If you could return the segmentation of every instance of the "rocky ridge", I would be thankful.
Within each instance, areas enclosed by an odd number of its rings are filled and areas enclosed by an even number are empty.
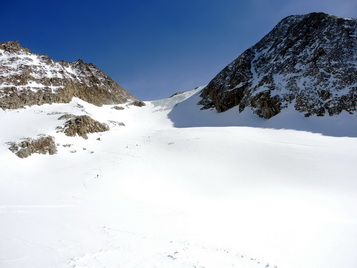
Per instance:
[[[276,27],[254,46],[248,49],[218,74],[203,90],[201,94],[202,100],[198,103],[203,105],[203,109],[215,108],[220,113],[238,105],[240,113],[249,106],[258,117],[271,118],[289,106],[293,106],[298,111],[307,116],[315,115],[322,116],[326,114],[333,115],[346,111],[351,114],[356,114],[357,86],[357,20],[337,17],[321,13],[313,13],[304,15],[289,16],[281,21]]]
[[[106,104],[118,104],[128,102],[138,103],[143,104],[125,90],[108,76],[91,63],[87,64],[80,60],[70,63],[63,61],[57,62],[45,55],[34,54],[28,49],[23,47],[16,41],[9,41],[0,44],[0,108],[7,109],[14,109],[29,105],[41,105],[47,103],[69,103],[73,97],[77,97],[87,102],[100,106]]]

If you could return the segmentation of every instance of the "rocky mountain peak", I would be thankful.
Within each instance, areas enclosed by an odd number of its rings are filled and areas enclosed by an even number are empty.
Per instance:
[[[0,108],[7,109],[14,109],[29,105],[40,105],[45,103],[70,102],[73,97],[77,97],[83,100],[98,106],[105,104],[118,104],[126,102],[141,102],[134,97],[94,65],[85,63],[81,60],[70,62],[63,61],[57,62],[45,55],[36,54],[27,49],[22,47],[18,41],[9,41],[0,44]]]
[[[13,53],[21,51],[26,52],[31,52],[26,48],[22,47],[18,41],[6,41],[8,42],[0,43],[0,49],[10,53]]]
[[[238,105],[240,112],[249,107],[259,116],[265,118],[270,118],[289,106],[293,105],[296,110],[305,114],[305,116],[316,115],[320,116],[338,114],[342,111],[356,114],[357,80],[357,20],[337,17],[322,13],[312,13],[305,15],[290,16],[284,19],[269,33],[255,45],[247,50],[218,74],[202,91],[200,104],[207,108],[214,108],[220,113]]]

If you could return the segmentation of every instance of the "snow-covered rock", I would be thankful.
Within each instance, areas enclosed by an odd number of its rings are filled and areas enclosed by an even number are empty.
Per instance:
[[[87,64],[80,60],[70,63],[63,61],[57,62],[45,55],[40,55],[32,53],[29,49],[22,47],[17,41],[9,41],[0,44],[0,108],[7,109],[14,109],[29,105],[41,105],[47,103],[58,103],[62,102],[66,103],[70,102],[73,97],[77,97],[83,100],[96,105],[125,103],[129,101],[136,102],[140,102],[99,69],[92,63]]]
[[[356,114],[357,84],[357,20],[341,18],[321,13],[313,13],[304,15],[289,16],[281,21],[276,27],[254,46],[248,49],[235,60],[221,71],[207,86],[201,94],[202,99],[199,103],[206,108],[214,108],[219,112],[223,112],[235,106],[239,106],[240,113],[249,106],[258,116],[265,118],[271,118],[289,106],[294,106],[296,110],[307,116],[314,115],[322,116],[326,114],[333,115],[346,111],[352,114]]]

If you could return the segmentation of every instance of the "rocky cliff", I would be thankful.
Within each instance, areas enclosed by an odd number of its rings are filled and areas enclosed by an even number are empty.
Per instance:
[[[126,91],[114,81],[91,63],[87,64],[80,60],[70,63],[63,61],[57,62],[45,55],[38,55],[23,47],[18,42],[11,41],[0,43],[0,108],[7,109],[14,109],[29,105],[40,105],[46,103],[70,102],[73,97],[77,97],[83,100],[98,106],[105,104],[116,104],[130,101],[137,102],[139,101]]]
[[[357,85],[357,20],[337,17],[321,13],[312,13],[305,15],[290,16],[284,19],[269,33],[255,45],[247,50],[218,74],[203,90],[201,94],[202,100],[198,103],[203,105],[203,109],[214,108],[219,112],[223,112],[238,105],[240,113],[249,106],[259,117],[270,118],[279,113],[285,108],[292,106],[306,116],[315,115],[319,116],[339,114],[342,110],[356,115]]]

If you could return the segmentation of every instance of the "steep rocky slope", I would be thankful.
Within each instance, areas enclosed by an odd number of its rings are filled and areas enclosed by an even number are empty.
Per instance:
[[[126,91],[114,81],[91,63],[87,64],[80,60],[70,63],[63,61],[57,62],[45,55],[41,55],[35,54],[15,41],[0,43],[0,108],[7,109],[13,109],[29,105],[40,105],[46,103],[50,103],[69,102],[73,97],[77,97],[83,100],[98,106],[105,104],[123,103],[129,101],[138,102],[138,100]]]
[[[284,19],[268,34],[259,42],[247,50],[218,74],[207,86],[202,92],[200,104],[206,109],[214,107],[219,113],[238,105],[240,113],[249,106],[259,117],[270,118],[277,114],[290,105],[294,105],[295,109],[306,116],[315,115],[322,116],[327,114],[332,115],[346,111],[352,114],[356,114],[357,85],[357,20],[336,17],[322,13],[313,13],[305,15],[290,16]]]

